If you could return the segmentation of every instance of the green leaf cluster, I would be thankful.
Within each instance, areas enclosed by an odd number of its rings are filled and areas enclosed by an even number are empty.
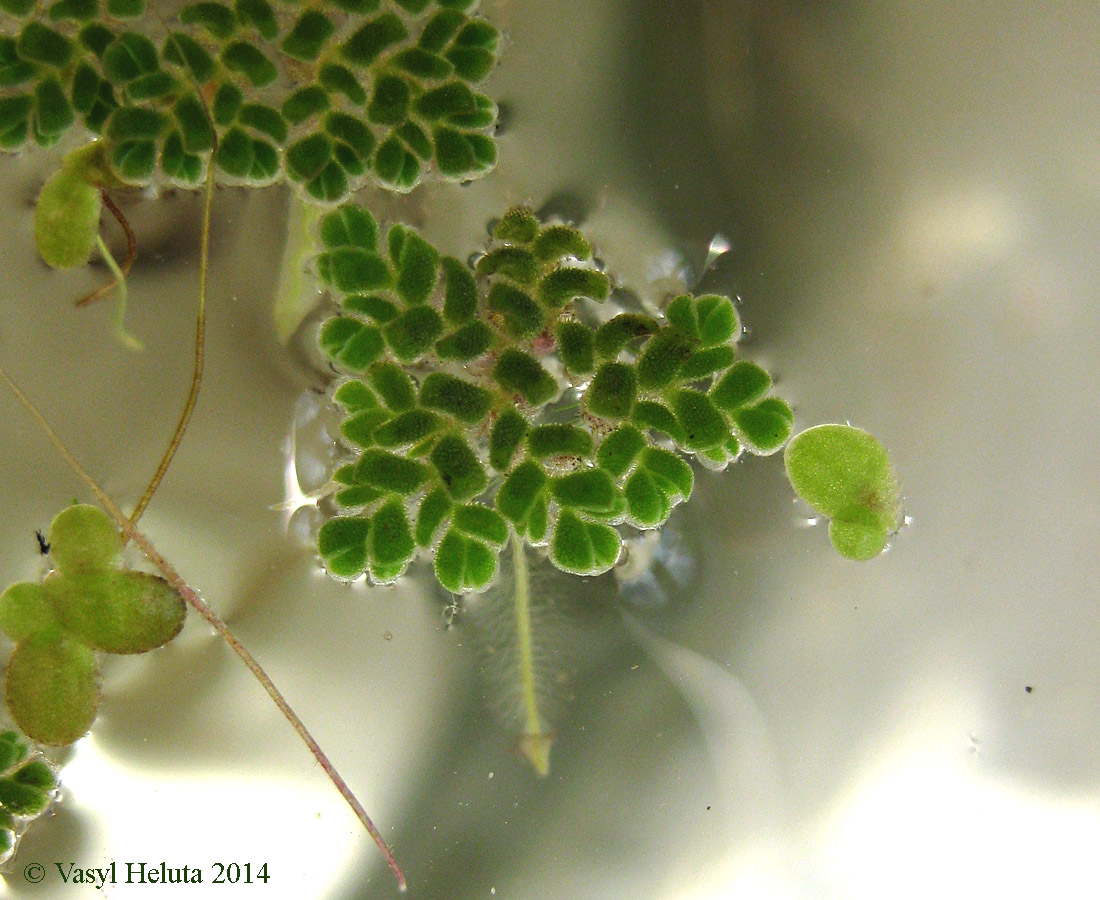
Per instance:
[[[13,730],[0,731],[0,864],[8,859],[14,851],[17,839],[27,821],[45,812],[53,800],[58,784],[54,769]]]
[[[492,243],[471,267],[439,254],[413,229],[394,224],[384,235],[369,211],[345,204],[321,220],[316,271],[342,309],[320,327],[320,347],[342,374],[333,396],[344,415],[340,433],[354,457],[335,472],[335,500],[347,513],[329,520],[320,531],[320,552],[331,574],[350,579],[366,573],[377,583],[399,578],[418,553],[432,554],[439,583],[453,592],[485,589],[496,575],[498,553],[512,531],[533,545],[545,545],[555,566],[570,573],[596,574],[610,569],[620,556],[622,528],[656,529],[692,491],[694,476],[686,457],[720,469],[746,448],[761,455],[779,449],[789,436],[793,415],[785,402],[769,395],[772,380],[760,367],[738,359],[734,348],[742,330],[732,301],[716,295],[675,297],[660,318],[623,312],[601,322],[593,313],[611,292],[611,280],[592,262],[592,248],[580,230],[560,223],[543,224],[527,207],[511,209],[494,225]]]
[[[201,184],[212,157],[220,181],[258,185],[286,178],[315,201],[338,202],[369,178],[392,190],[409,191],[433,168],[444,179],[463,180],[481,176],[495,165],[496,104],[475,89],[495,65],[499,31],[475,14],[477,0],[343,0],[307,5],[291,0],[201,0],[184,5],[167,25],[140,0],[57,0],[38,5],[19,0],[0,0],[0,149],[17,150],[30,142],[48,147],[76,125],[105,143],[110,181],[140,186],[156,179],[187,188]]]
[[[52,522],[48,537],[55,569],[40,583],[22,582],[12,585],[0,595],[0,627],[15,644],[7,668],[4,687],[6,703],[15,723],[32,739],[44,744],[70,744],[89,731],[99,704],[99,653],[133,654],[149,651],[171,640],[181,630],[187,609],[180,595],[161,577],[121,568],[118,559],[124,544],[112,521],[99,508],[76,504],[61,512]]]

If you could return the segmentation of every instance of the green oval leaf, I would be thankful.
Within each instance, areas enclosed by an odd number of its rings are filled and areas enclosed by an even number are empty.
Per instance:
[[[99,700],[98,669],[93,651],[79,642],[53,630],[36,634],[15,646],[8,663],[5,682],[6,702],[15,722],[26,735],[37,742],[50,745],[64,745],[73,743],[87,733],[95,719]]]
[[[65,630],[91,648],[115,654],[143,653],[163,645],[178,634],[186,618],[186,605],[181,596],[161,577],[147,573],[106,569],[47,578],[43,585]]]
[[[99,233],[99,221],[102,203],[100,190],[78,174],[62,169],[48,180],[40,193],[35,207],[34,234],[36,247],[43,261],[53,268],[66,269],[85,264],[89,261]]]
[[[123,546],[121,536],[113,520],[97,507],[83,504],[74,504],[57,515],[51,524],[49,532],[50,554],[59,572],[73,573],[114,566]]]
[[[790,441],[784,455],[786,472],[795,492],[813,507],[832,519],[829,535],[839,553],[853,559],[862,560],[871,558],[881,552],[889,535],[898,528],[900,517],[900,498],[896,475],[885,449],[880,442],[866,431],[846,425],[819,425],[801,433]]]

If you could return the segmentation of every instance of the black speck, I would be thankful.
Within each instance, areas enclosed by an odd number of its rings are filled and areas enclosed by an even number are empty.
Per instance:
[[[50,544],[46,539],[40,529],[35,531],[35,532],[40,552],[43,556],[50,552]]]
[[[1025,688],[1025,692],[1029,694],[1032,693],[1034,689],[1032,685],[1026,685]]]

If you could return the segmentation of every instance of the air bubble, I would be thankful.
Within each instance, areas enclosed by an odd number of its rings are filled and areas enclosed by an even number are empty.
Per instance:
[[[707,255],[702,267],[702,274],[708,272],[715,264],[719,258],[732,250],[729,240],[722,233],[718,232],[712,238],[708,246]]]

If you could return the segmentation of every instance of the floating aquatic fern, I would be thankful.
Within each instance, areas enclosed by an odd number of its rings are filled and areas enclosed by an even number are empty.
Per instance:
[[[735,350],[743,328],[728,296],[683,294],[668,301],[660,318],[629,312],[598,315],[612,291],[611,279],[594,264],[590,244],[579,230],[563,224],[542,224],[528,208],[510,209],[493,228],[493,242],[473,267],[441,255],[414,230],[393,224],[384,235],[369,211],[349,203],[327,214],[320,223],[316,271],[342,308],[319,329],[320,346],[341,374],[332,396],[343,412],[340,432],[352,458],[333,473],[335,503],[345,511],[322,525],[317,543],[328,572],[340,578],[392,582],[420,555],[431,556],[437,581],[450,592],[484,591],[496,579],[501,551],[512,542],[520,683],[528,707],[521,747],[541,774],[548,770],[549,738],[532,688],[525,546],[544,548],[553,566],[582,577],[605,573],[620,560],[624,531],[658,529],[693,491],[692,461],[719,471],[745,452],[770,455],[787,444],[795,418],[787,402],[771,394],[772,377]],[[872,521],[859,510],[863,472],[854,452],[844,452],[826,469],[833,447],[814,444],[816,430],[788,453],[788,468],[797,491],[834,516],[834,542],[842,554],[863,560],[880,551],[898,519],[897,495],[880,495]],[[833,425],[834,445],[849,441],[852,429]],[[880,479],[891,473],[884,452],[875,460]]]
[[[409,191],[432,169],[445,179],[462,180],[482,175],[495,164],[496,104],[475,89],[495,65],[498,31],[474,13],[478,0],[351,0],[306,6],[286,0],[237,0],[232,5],[211,0],[188,4],[169,22],[147,8],[144,0],[58,0],[45,6],[23,0],[2,0],[0,47],[0,149],[17,150],[30,143],[49,147],[75,127],[101,140],[96,168],[82,170],[93,184],[109,187],[145,185],[155,180],[182,187],[200,187],[212,158],[220,182],[262,185],[286,178],[314,200],[335,203],[369,178],[390,189]]]
[[[607,301],[612,281],[593,264],[590,244],[578,230],[561,224],[541,225],[528,208],[512,209],[496,224],[493,243],[472,271],[457,259],[442,257],[413,230],[394,224],[383,237],[369,211],[347,204],[322,219],[317,270],[343,308],[320,328],[320,346],[344,374],[332,397],[345,413],[340,431],[355,457],[334,473],[336,503],[350,512],[324,524],[319,547],[330,573],[352,579],[366,572],[376,582],[393,581],[419,553],[433,555],[436,575],[445,588],[456,593],[487,588],[496,575],[498,555],[513,532],[530,545],[546,547],[552,564],[575,575],[599,575],[617,563],[622,542],[619,528],[657,529],[693,490],[692,458],[720,470],[743,451],[767,455],[784,446],[794,419],[787,403],[769,395],[771,378],[753,363],[738,359],[735,346],[742,330],[735,307],[728,297],[682,295],[669,302],[661,319],[623,312],[599,322],[590,309]]]

